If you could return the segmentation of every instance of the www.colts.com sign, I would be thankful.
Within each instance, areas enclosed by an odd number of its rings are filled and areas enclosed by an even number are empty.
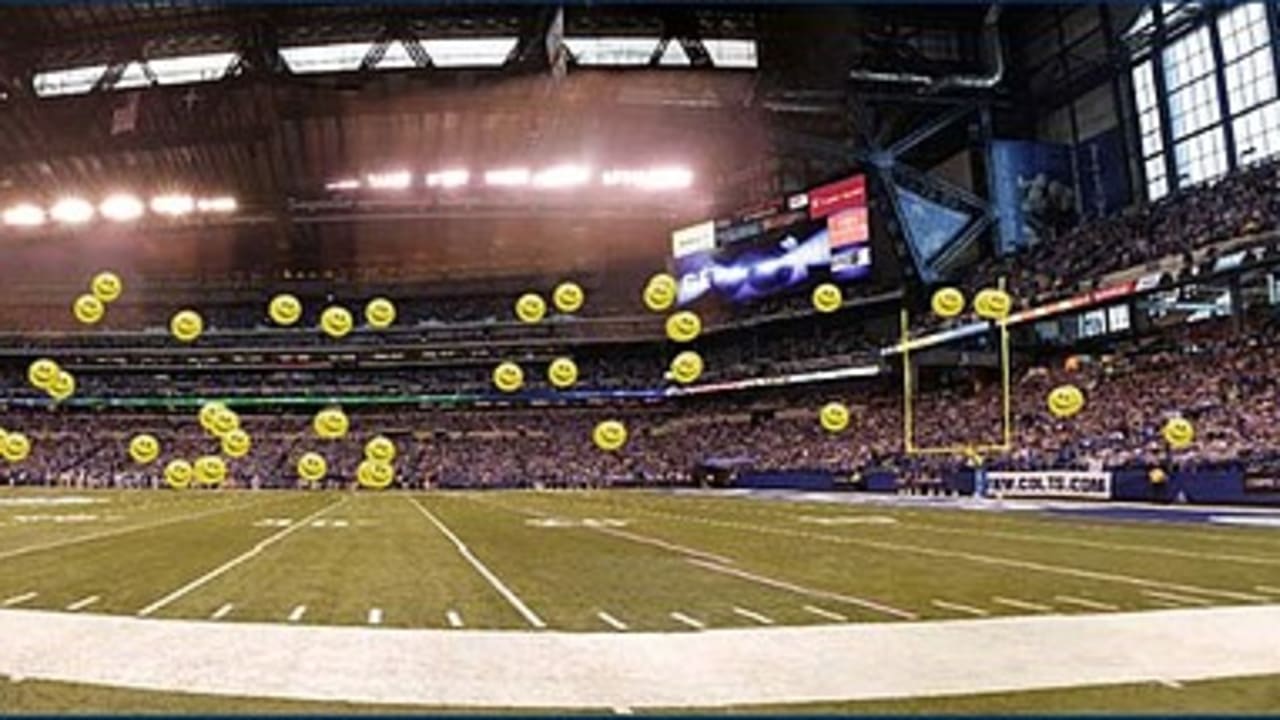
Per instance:
[[[1049,471],[1045,472],[989,472],[986,476],[987,495],[997,497],[1024,498],[1066,498],[1107,500],[1111,494],[1111,474],[1106,472]]]

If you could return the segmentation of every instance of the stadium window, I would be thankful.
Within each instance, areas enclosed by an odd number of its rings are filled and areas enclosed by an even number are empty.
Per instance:
[[[513,37],[481,38],[425,40],[421,43],[435,66],[443,68],[464,67],[496,67],[504,65],[516,45],[518,39]]]
[[[1280,101],[1267,104],[1237,118],[1233,123],[1237,153],[1237,165],[1246,165],[1280,155]]]
[[[173,85],[217,81],[224,77],[238,56],[236,53],[210,53],[148,60],[147,64],[159,85]]]
[[[351,43],[338,43],[281,48],[280,53],[282,58],[291,71],[298,74],[337,72],[347,72],[357,70],[374,44],[370,41]]]
[[[416,65],[404,43],[400,41],[395,41],[388,44],[382,57],[375,65],[376,69],[381,70],[403,69],[412,68]]]
[[[113,84],[112,89],[119,90],[131,89],[148,86],[152,84],[141,62],[129,62],[117,81]]]
[[[1217,22],[1223,50],[1224,72],[1229,111],[1233,116],[1275,98],[1277,90],[1271,38],[1264,7],[1259,2],[1240,5],[1219,17]]]
[[[40,97],[53,97],[88,93],[106,72],[107,66],[103,64],[40,72],[34,74],[33,85],[36,95]]]
[[[642,38],[628,37],[579,37],[563,39],[565,44],[579,65],[589,65],[635,66],[648,64],[660,41],[657,37]]]
[[[1209,31],[1207,27],[1203,27],[1167,47],[1163,56],[1171,132],[1175,139],[1184,138],[1220,122],[1219,106],[1213,59],[1209,44]]]
[[[704,39],[702,42],[714,66],[718,68],[753,69],[757,68],[758,64],[755,40],[727,39]]]
[[[1181,186],[1193,185],[1217,179],[1227,172],[1227,162],[1221,127],[1216,127],[1177,143],[1174,147],[1174,158]]]
[[[1149,60],[1134,66],[1131,73],[1132,77],[1135,106],[1138,114],[1139,125],[1148,199],[1154,201],[1167,194],[1168,186],[1164,161],[1161,123],[1152,62]]]

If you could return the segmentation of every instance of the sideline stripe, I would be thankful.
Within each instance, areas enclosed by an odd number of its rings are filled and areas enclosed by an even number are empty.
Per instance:
[[[410,502],[453,543],[456,549],[491,586],[532,626],[536,628],[546,628],[546,623],[536,614],[479,560],[463,542],[443,523],[433,514],[424,507],[414,498],[409,498]]]
[[[70,604],[64,608],[68,611],[75,612],[90,606],[96,603],[100,600],[100,597],[96,595],[91,595]]]
[[[288,622],[298,622],[304,617],[307,611],[307,606],[303,605],[297,605],[291,612],[287,618]]]
[[[626,631],[630,628],[626,624],[621,621],[607,612],[601,611],[596,614],[598,618],[618,631]]]
[[[1275,594],[1280,594],[1280,587],[1277,587],[1265,585],[1257,585],[1254,589],[1260,592]]]
[[[1116,605],[1102,602],[1091,599],[1074,596],[1061,595],[1057,595],[1054,599],[1062,603],[1070,604],[1095,610],[1106,611],[1118,611],[1119,607]]]
[[[977,617],[987,617],[990,613],[985,610],[971,606],[935,599],[930,602],[934,606],[941,609],[964,613]]]
[[[0,607],[11,607],[19,605],[35,598],[38,596],[38,592],[29,592],[23,594],[11,597],[6,599],[2,602],[0,602]]]
[[[447,620],[450,626],[456,628],[460,628],[464,626],[463,621],[459,613],[453,610],[449,610],[446,614]]]
[[[759,613],[743,608],[734,606],[732,609],[734,613],[751,620],[762,625],[771,625],[775,624],[773,619]]]
[[[839,622],[845,622],[849,619],[844,615],[811,605],[804,605],[803,609],[810,613],[823,618]]]
[[[672,612],[668,615],[673,619],[695,629],[701,630],[706,628],[706,624],[681,612]]]
[[[202,576],[194,580],[138,611],[138,617],[145,617],[166,606],[258,555],[273,544],[302,528],[307,527],[311,520],[347,502],[347,497],[323,507],[314,513],[259,542],[254,547]]]
[[[688,557],[687,562],[711,571],[729,575],[752,581],[760,584],[790,591],[799,594],[836,601],[908,620],[917,619],[917,614],[873,601],[832,592],[805,587],[788,582],[755,574],[741,569],[726,567]]]
[[[1030,602],[1014,598],[1010,598],[999,596],[992,596],[992,601],[998,604],[1017,609],[1039,612],[1049,612],[1054,609],[1049,606],[1037,603]]]
[[[1212,604],[1212,601],[1201,598],[1194,597],[1172,593],[1149,590],[1143,590],[1143,594],[1156,599],[1182,604],[1188,604],[1198,606],[1204,606]]]
[[[219,620],[227,616],[231,612],[235,604],[227,603],[218,608],[209,618],[213,620]]]

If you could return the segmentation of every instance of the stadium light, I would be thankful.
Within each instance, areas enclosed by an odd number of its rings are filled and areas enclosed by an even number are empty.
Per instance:
[[[77,197],[68,197],[60,200],[50,208],[50,216],[57,221],[67,224],[82,224],[92,219],[95,213],[93,205],[84,199]]]
[[[450,169],[427,174],[426,181],[428,187],[452,188],[463,186],[469,182],[470,176],[469,171],[465,169]]]
[[[99,206],[99,212],[108,219],[121,222],[135,220],[143,214],[144,210],[143,203],[136,196],[128,194],[115,194],[106,198]]]
[[[380,173],[371,173],[367,175],[367,180],[368,186],[372,189],[385,190],[402,190],[408,188],[413,180],[410,171],[405,170]]]
[[[508,187],[529,185],[530,179],[530,171],[526,168],[506,168],[508,169],[493,170],[487,171],[484,176],[486,185],[498,187]]]
[[[238,203],[235,198],[228,196],[218,196],[220,197],[205,198],[199,199],[196,204],[197,210],[206,213],[228,213],[235,212],[238,207]]]
[[[8,226],[31,227],[43,225],[46,221],[46,213],[41,207],[28,203],[22,203],[7,208],[3,213],[3,223]]]
[[[535,187],[544,188],[563,188],[584,185],[591,179],[591,173],[589,168],[578,165],[567,164],[550,167],[540,171],[533,176],[532,182]]]
[[[190,195],[173,194],[153,197],[150,206],[152,211],[158,214],[177,217],[188,214],[194,210],[195,204],[194,200]]]
[[[602,184],[607,187],[632,187],[645,190],[667,190],[688,188],[692,185],[693,173],[687,168],[676,166],[661,166],[644,169],[612,169],[602,173]]]
[[[359,189],[361,186],[361,180],[353,178],[345,178],[328,182],[324,188],[329,191],[347,191]]]

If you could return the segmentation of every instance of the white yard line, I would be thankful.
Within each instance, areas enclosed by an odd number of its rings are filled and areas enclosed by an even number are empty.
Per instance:
[[[994,596],[990,599],[998,604],[1017,609],[1036,612],[1049,612],[1053,610],[1051,606],[1027,601],[1015,598],[1011,598],[999,596]]]
[[[811,605],[804,605],[802,609],[814,615],[830,620],[838,622],[845,622],[849,619],[844,615],[819,607]]]
[[[761,625],[774,625],[775,621],[769,617],[751,610],[735,606],[732,609],[734,613],[740,616],[751,620]]]
[[[28,592],[26,593],[7,598],[2,602],[0,602],[0,607],[13,607],[25,603],[39,596],[37,592]]]
[[[449,610],[446,614],[447,621],[452,628],[462,628],[464,625],[461,615],[457,611]]]
[[[209,618],[213,620],[219,620],[227,616],[234,608],[234,604],[228,603],[219,607]]]
[[[1271,586],[1265,585],[1257,585],[1254,589],[1260,592],[1272,594],[1280,594],[1280,587]]]
[[[931,604],[936,607],[945,610],[962,613],[977,617],[987,617],[990,613],[985,610],[971,606],[937,599],[932,599]]]
[[[672,612],[668,615],[673,619],[685,625],[698,630],[701,630],[707,628],[705,623],[680,612]]]
[[[1199,606],[1205,606],[1213,604],[1212,601],[1206,599],[1173,593],[1145,590],[1141,593],[1150,597],[1175,603]]]
[[[626,631],[629,629],[628,625],[607,612],[601,611],[596,614],[598,618],[616,630],[621,631]]]
[[[696,559],[688,558],[687,562],[709,570],[795,593],[812,597],[835,601],[907,620],[917,619],[917,614],[874,601],[824,590],[805,587],[786,581],[760,575],[737,568],[731,568]]]
[[[449,528],[415,499],[410,498],[410,502],[447,538],[452,542],[457,550],[487,582],[534,628],[546,628],[546,623],[535,613],[488,568],[470,550]]]
[[[721,564],[734,564],[734,559],[713,553],[703,551],[679,544],[614,528],[602,527],[589,527],[589,529],[634,542],[653,546],[685,555]]]
[[[1094,610],[1105,611],[1118,611],[1119,607],[1116,605],[1082,597],[1063,595],[1057,595],[1054,599],[1059,602],[1078,606]]]
[[[297,523],[293,524],[257,543],[254,547],[190,582],[138,611],[137,616],[146,617],[203,586],[238,566],[257,556],[272,545],[298,530],[308,526],[309,521],[345,503],[348,499],[344,498],[313,513]]]
[[[368,613],[367,622],[371,625],[381,625],[383,621],[383,611],[379,608],[371,608]]]
[[[83,598],[68,605],[65,609],[71,612],[75,612],[97,603],[100,599],[100,597],[96,595],[91,595]]]
[[[299,605],[294,608],[287,617],[288,622],[295,623],[301,621],[305,615],[308,609],[306,605]]]

